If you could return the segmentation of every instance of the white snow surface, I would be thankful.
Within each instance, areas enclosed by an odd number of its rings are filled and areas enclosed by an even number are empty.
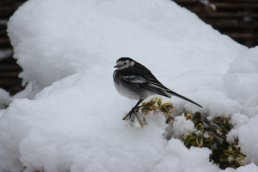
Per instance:
[[[11,102],[11,98],[8,92],[3,89],[0,88],[0,110],[5,108],[7,106],[9,106],[7,105]]]
[[[189,134],[195,131],[196,131],[194,127],[194,125],[192,121],[191,120],[187,120],[184,115],[179,116],[175,117],[172,128],[173,136],[176,137],[184,136]]]
[[[25,83],[29,83],[25,91],[16,96],[8,108],[0,111],[0,171],[22,171],[31,172],[37,170],[48,172],[65,171],[78,172],[82,171],[93,172],[108,171],[134,172],[151,171],[200,172],[208,171],[215,172],[222,171],[208,159],[210,151],[204,148],[194,148],[188,149],[178,140],[173,138],[168,142],[162,137],[166,126],[164,120],[161,116],[152,116],[148,119],[148,124],[144,129],[128,127],[122,118],[136,102],[123,97],[115,90],[112,79],[113,67],[117,59],[122,56],[129,56],[147,66],[162,83],[173,90],[194,100],[204,106],[203,110],[180,99],[171,99],[178,108],[185,108],[190,111],[199,111],[209,113],[211,117],[222,114],[227,115],[242,114],[247,118],[239,118],[235,115],[237,125],[235,130],[240,140],[240,144],[247,155],[250,164],[235,170],[230,168],[224,171],[237,171],[241,172],[258,171],[258,153],[257,117],[258,113],[258,74],[258,48],[249,49],[238,44],[226,36],[222,35],[203,22],[194,14],[168,0],[54,0],[30,0],[20,7],[11,18],[8,25],[8,31],[14,50],[14,55],[23,69],[21,76]]]

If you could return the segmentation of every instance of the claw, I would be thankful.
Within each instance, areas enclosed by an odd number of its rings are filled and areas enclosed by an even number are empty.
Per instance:
[[[124,120],[131,119],[132,121],[133,115],[137,114],[135,112],[131,110],[123,119]]]
[[[136,114],[137,114],[139,109],[137,108],[139,107],[135,107],[132,109],[131,110],[123,119],[124,120],[130,119],[133,120],[135,119],[133,119]]]
[[[131,118],[131,114],[128,113],[125,117],[124,116],[122,120],[126,120],[130,118]]]
[[[131,124],[132,124],[132,126],[136,119],[142,129],[146,124],[147,126],[147,123],[144,117],[141,119],[138,115],[138,110],[140,109],[136,108],[134,108],[122,119],[125,120],[130,120]]]

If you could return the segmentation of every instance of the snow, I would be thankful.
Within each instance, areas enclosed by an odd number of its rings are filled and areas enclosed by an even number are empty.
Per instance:
[[[256,132],[258,128],[257,124],[258,120],[258,116],[254,116],[256,117],[251,118],[247,124],[240,127],[238,131],[239,133],[239,137],[240,145],[243,151],[247,156],[250,161],[253,162],[258,163],[258,157],[256,152],[258,151],[258,136]]]
[[[48,0],[43,3],[38,0],[34,0],[23,5],[10,20],[8,29],[9,35],[12,40],[12,44],[15,48],[15,55],[24,70],[20,76],[26,81],[37,81],[37,85],[44,87],[49,85],[55,81],[82,70],[89,69],[94,65],[102,63],[110,67],[120,56],[129,56],[143,63],[161,76],[163,76],[162,80],[166,81],[164,68],[169,68],[173,65],[173,73],[170,73],[170,81],[176,76],[180,76],[184,73],[200,72],[215,73],[222,73],[227,71],[229,63],[241,52],[245,49],[227,37],[211,29],[211,27],[202,23],[196,16],[182,8],[175,5],[167,0],[153,0],[140,2],[137,0],[128,1],[124,0],[120,1],[116,0],[112,1],[99,2],[83,1],[71,2],[67,0],[56,0],[56,5],[51,1]],[[156,65],[158,61],[165,61],[170,58],[170,63],[163,63],[163,69]],[[32,27],[24,27],[24,23],[29,24],[33,23]],[[66,6],[69,6],[69,13],[66,13]],[[186,63],[193,64],[183,68]],[[34,6],[38,10],[31,10]],[[179,20],[184,20],[184,22],[175,22]],[[38,59],[41,59],[41,63],[38,63]],[[225,63],[218,63],[223,60]]]
[[[228,73],[224,76],[223,81],[224,82],[226,95],[232,99],[237,100],[241,105],[246,107],[245,109],[241,109],[241,113],[243,113],[251,117],[258,114],[258,93],[258,86],[258,80],[255,78],[258,78],[258,57],[257,59],[258,51],[258,47],[251,49],[247,51],[242,52],[237,58],[233,60],[229,67]]]
[[[0,110],[5,108],[10,103],[11,99],[11,98],[8,92],[0,88]]]
[[[167,146],[165,152],[163,152],[162,159],[158,162],[153,171],[157,172],[162,171],[176,171],[180,172],[182,171],[186,172],[215,171],[219,171],[217,167],[213,164],[209,162],[209,158],[210,150],[206,148],[198,148],[192,147],[188,150],[181,141],[174,139],[173,139],[169,141]]]
[[[175,117],[173,124],[172,130],[173,134],[174,137],[178,137],[187,135],[195,131],[194,125],[192,121],[191,120],[187,120],[184,115],[179,116]]]
[[[225,172],[247,172],[245,171],[252,172],[257,172],[257,166],[254,164],[252,163],[243,167],[239,167],[237,170],[229,169],[225,170]]]
[[[257,48],[249,49],[238,44],[226,36],[222,35],[203,22],[192,13],[168,0],[114,0],[110,1],[94,0],[79,0],[75,1],[65,0],[30,0],[20,7],[11,18],[8,24],[8,33],[14,48],[14,55],[23,69],[20,76],[27,85],[26,90],[15,96],[7,109],[0,111],[0,171],[22,171],[26,165],[26,172],[40,170],[48,172],[63,171],[77,172],[82,171],[92,172],[107,171],[126,171],[130,172],[145,171],[207,171],[216,172],[221,170],[209,160],[210,150],[203,148],[193,148],[187,149],[178,139],[165,140],[163,136],[166,126],[162,117],[153,114],[148,119],[148,125],[144,128],[134,128],[126,125],[122,118],[136,102],[120,96],[115,89],[112,80],[113,67],[118,57],[129,56],[148,67],[163,84],[175,91],[194,100],[206,108],[201,109],[180,99],[174,98],[170,101],[179,109],[186,109],[192,112],[199,111],[207,113],[212,117],[219,115],[233,116],[236,124],[235,134],[239,136],[240,143],[251,164],[247,165],[236,170],[228,169],[224,171],[257,171],[258,158],[257,151],[257,116],[258,112],[257,75]],[[183,133],[193,129],[191,124],[176,116],[178,132]],[[181,121],[185,129],[180,127]]]

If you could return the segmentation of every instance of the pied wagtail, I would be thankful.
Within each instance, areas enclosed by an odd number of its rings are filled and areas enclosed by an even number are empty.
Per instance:
[[[122,57],[117,60],[115,68],[118,68],[114,71],[113,76],[113,78],[115,86],[119,93],[129,98],[139,100],[136,104],[131,110],[123,119],[125,119],[129,116],[130,117],[134,114],[136,113],[135,110],[138,105],[146,98],[149,96],[156,95],[161,95],[166,97],[171,98],[171,96],[176,96],[194,104],[200,107],[202,107],[202,106],[195,102],[179,94],[174,92],[166,87],[158,81],[154,75],[146,67],[132,59],[128,57]]]

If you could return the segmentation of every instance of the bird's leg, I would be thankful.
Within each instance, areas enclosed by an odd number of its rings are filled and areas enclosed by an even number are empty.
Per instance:
[[[138,105],[144,100],[142,99],[140,99],[136,104],[129,112],[123,119],[123,120],[127,120],[125,119],[130,118],[131,120],[132,115],[137,113],[136,112],[135,110],[136,110]]]

